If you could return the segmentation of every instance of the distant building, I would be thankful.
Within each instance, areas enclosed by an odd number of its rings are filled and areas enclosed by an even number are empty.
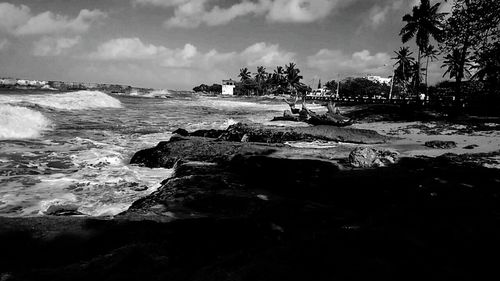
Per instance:
[[[371,81],[376,82],[387,85],[390,85],[392,80],[392,78],[385,78],[378,76],[366,76],[365,78]]]
[[[315,89],[311,91],[310,96],[324,96],[330,94],[330,90],[328,88],[324,87],[316,89]]]
[[[234,89],[236,86],[236,81],[235,81],[231,79],[227,80],[223,80],[222,83],[222,95],[234,95]]]

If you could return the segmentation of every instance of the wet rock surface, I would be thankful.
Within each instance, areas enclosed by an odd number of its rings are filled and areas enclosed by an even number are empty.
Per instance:
[[[350,280],[382,279],[387,280],[443,280],[477,278],[496,272],[497,262],[491,256],[500,250],[500,194],[498,187],[500,172],[496,169],[487,169],[473,163],[484,155],[473,156],[447,155],[436,158],[403,158],[393,165],[376,169],[347,169],[333,162],[319,159],[287,159],[261,154],[237,153],[226,160],[215,163],[176,161],[174,175],[156,192],[138,201],[127,211],[111,220],[90,218],[44,217],[21,219],[0,218],[0,249],[3,261],[0,265],[1,274],[13,280]]]
[[[130,163],[151,168],[159,167],[170,168],[179,160],[195,161],[218,162],[225,161],[237,154],[269,154],[277,150],[279,146],[264,145],[247,143],[220,141],[215,139],[192,137],[183,137],[174,135],[169,141],[161,142],[155,147],[137,152],[132,158]]]
[[[361,129],[323,125],[308,127],[299,127],[293,128],[266,126],[254,124],[248,124],[238,123],[228,127],[226,130],[200,130],[190,133],[183,129],[178,129],[173,133],[179,133],[183,136],[193,136],[215,138],[227,141],[240,141],[245,135],[249,142],[270,143],[283,143],[291,141],[312,141],[317,140],[342,142],[362,144],[375,144],[384,143],[394,138],[381,135],[374,131]]]
[[[132,159],[133,163],[149,167],[174,167],[174,173],[157,191],[137,201],[126,211],[112,219],[51,216],[28,218],[0,218],[0,252],[5,262],[0,263],[0,277],[12,280],[361,280],[373,279],[394,280],[432,280],[477,279],[497,272],[497,261],[490,257],[500,251],[500,170],[482,167],[483,159],[497,157],[500,153],[460,155],[448,154],[435,158],[396,158],[396,153],[366,148],[353,150],[354,160],[335,158],[335,150],[308,151],[279,144],[260,143],[252,140],[252,136],[281,140],[283,135],[277,137],[236,127],[234,131],[226,130],[216,138],[196,137],[181,131],[169,141],[137,153]],[[377,169],[352,168],[358,162],[360,167],[385,164]],[[245,135],[249,142],[241,142]]]

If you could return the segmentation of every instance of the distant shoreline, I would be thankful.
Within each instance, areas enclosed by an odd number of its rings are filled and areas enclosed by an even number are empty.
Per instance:
[[[96,83],[74,82],[56,81],[34,80],[15,78],[0,78],[0,89],[23,90],[36,90],[59,91],[67,91],[90,90],[96,90],[108,93],[130,93],[134,92],[141,93],[149,93],[158,89],[136,87],[125,85],[114,84]]]

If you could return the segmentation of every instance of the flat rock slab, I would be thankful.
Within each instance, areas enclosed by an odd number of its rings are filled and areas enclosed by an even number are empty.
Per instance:
[[[218,162],[227,160],[236,154],[270,154],[276,151],[280,147],[276,146],[255,144],[223,141],[213,139],[197,137],[178,137],[174,136],[171,140],[164,142],[160,142],[156,147],[139,151],[132,158],[129,163],[152,168],[164,167],[162,168],[172,168],[178,160],[212,162]]]
[[[313,141],[317,140],[341,142],[361,144],[378,144],[387,142],[396,138],[381,135],[375,131],[370,130],[345,127],[341,127],[322,125],[307,127],[296,127],[298,128],[265,126],[256,124],[247,124],[240,123],[229,126],[226,130],[201,130],[190,133],[182,129],[177,130],[175,132],[185,136],[198,136],[216,138],[220,140],[241,142],[243,140],[247,142],[274,143],[283,143],[293,141]]]
[[[130,162],[132,164],[153,168],[163,167],[164,168],[172,168],[177,161],[194,161],[214,163],[226,162],[231,159],[236,155],[257,155],[268,156],[274,158],[289,159],[317,160],[335,162],[344,157],[345,152],[334,149],[317,149],[295,148],[281,144],[272,144],[225,141],[214,139],[199,137],[182,137],[174,135],[169,141],[161,142],[155,147],[139,151],[132,158]]]

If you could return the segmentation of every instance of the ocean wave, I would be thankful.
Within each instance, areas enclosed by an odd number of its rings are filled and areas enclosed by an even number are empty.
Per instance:
[[[0,139],[22,139],[39,137],[42,131],[50,128],[51,122],[41,113],[37,111],[23,107],[0,104]]]
[[[28,103],[40,106],[61,110],[79,110],[103,108],[121,108],[122,106],[121,102],[117,99],[99,91],[79,91],[75,92],[72,92],[57,94],[33,95],[19,96],[14,96],[8,95],[4,96],[0,96],[0,103],[18,104],[19,103]]]

